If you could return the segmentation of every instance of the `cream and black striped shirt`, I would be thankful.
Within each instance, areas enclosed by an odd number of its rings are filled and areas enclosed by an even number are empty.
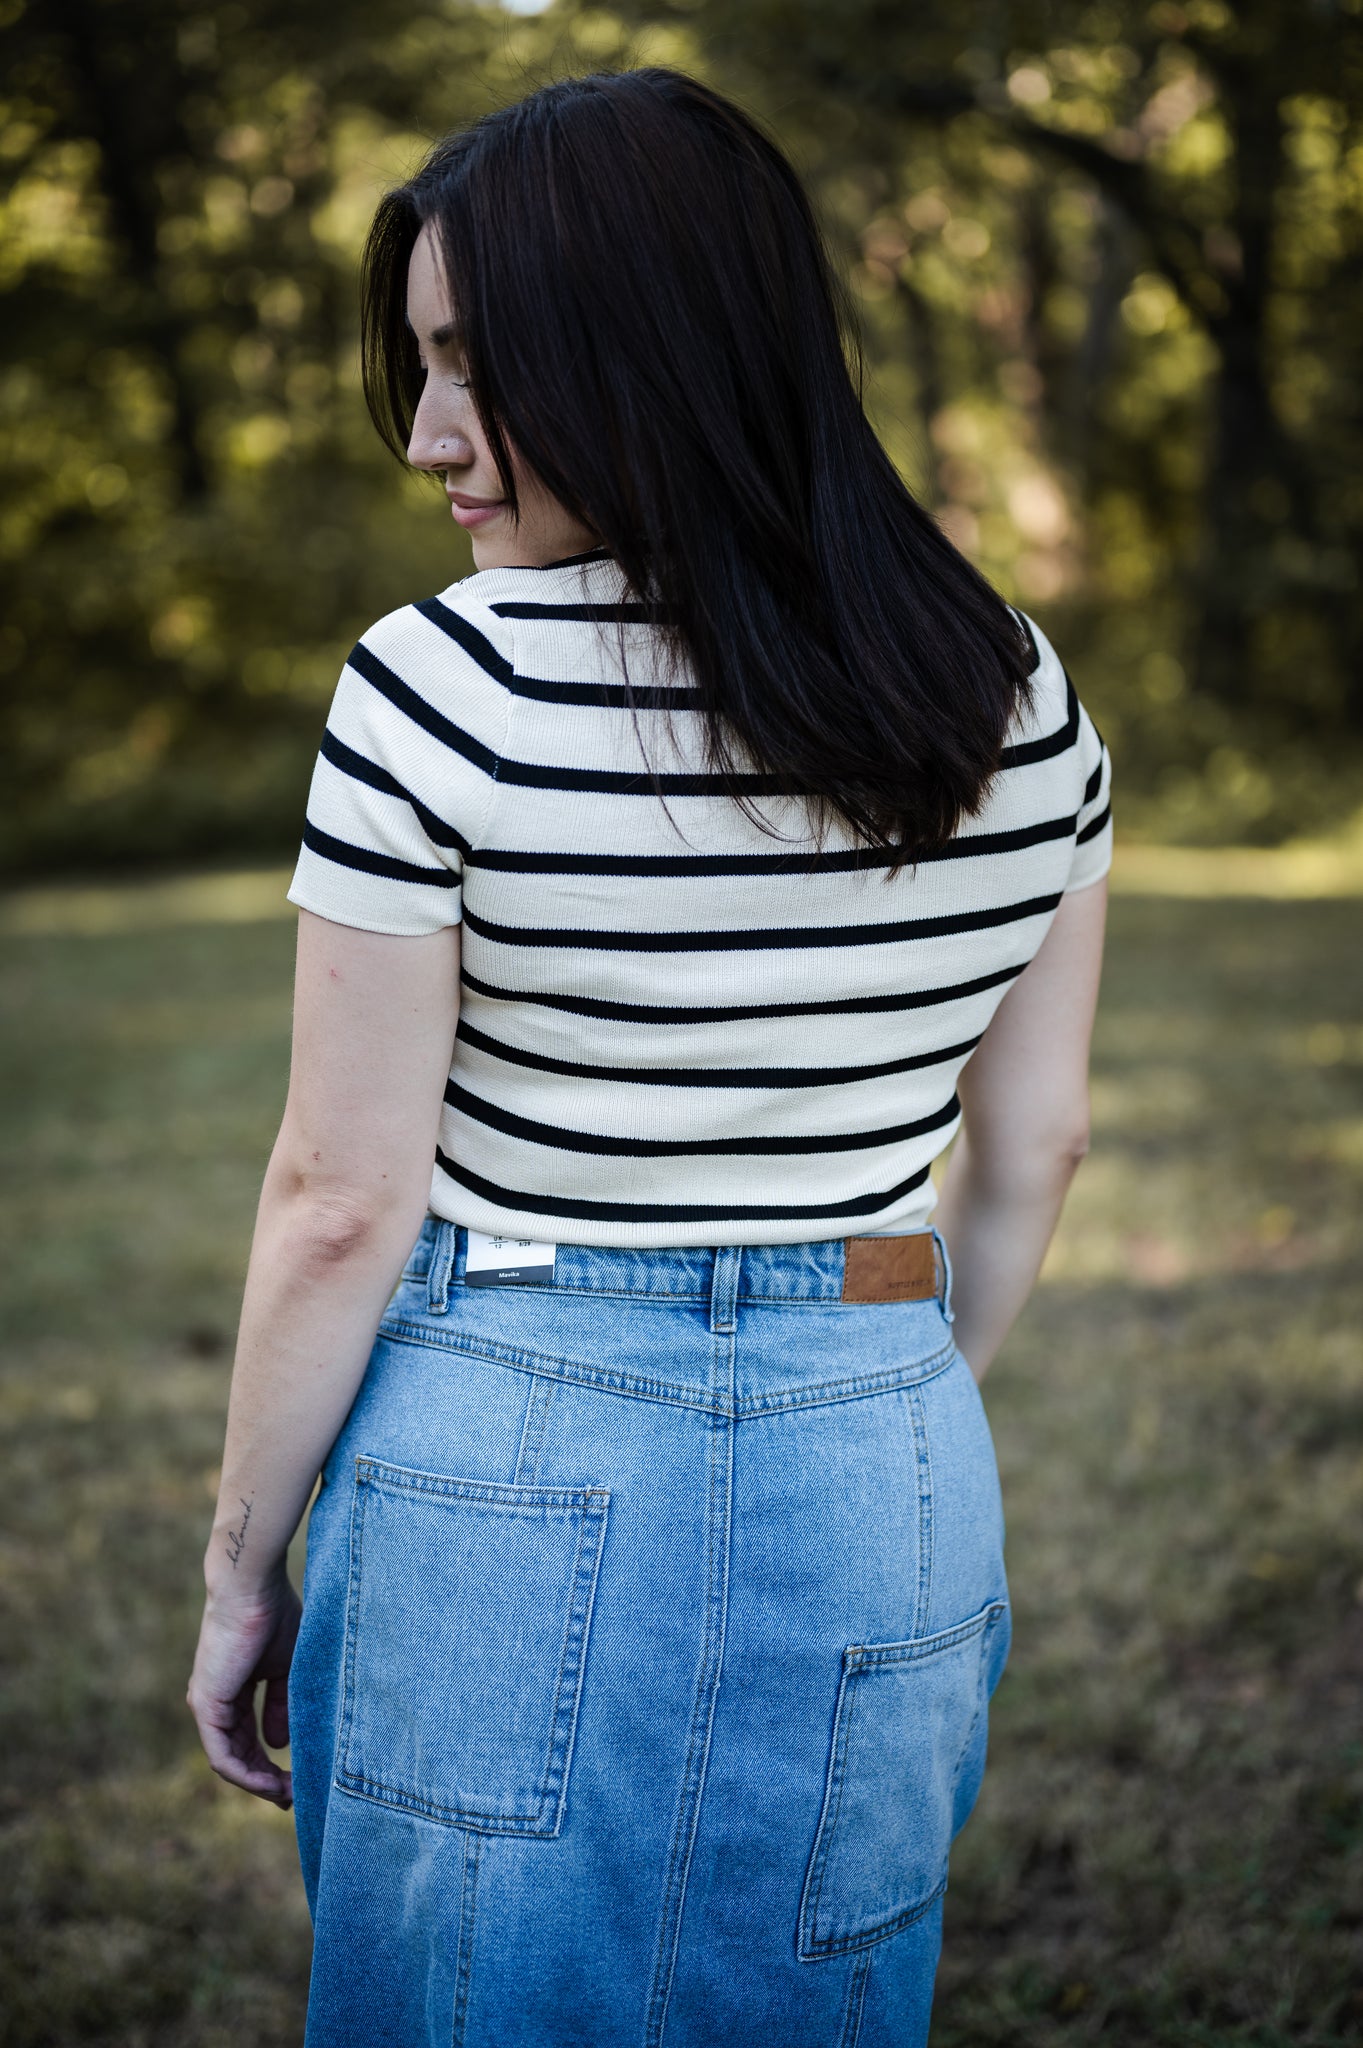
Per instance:
[[[1033,711],[1017,724],[986,806],[940,854],[887,880],[887,862],[835,833],[816,855],[798,802],[753,794],[779,838],[760,830],[705,772],[699,718],[685,678],[664,682],[653,628],[626,605],[619,565],[604,551],[547,567],[486,569],[386,616],[362,636],[341,675],[316,767],[291,901],[334,922],[411,936],[462,922],[462,1002],[430,1196],[436,1213],[485,1232],[540,1240],[634,1246],[793,1242],[921,1226],[935,1199],[928,1169],[958,1125],[957,1076],[1008,988],[1037,951],[1064,892],[1098,881],[1111,859],[1108,755],[1052,647],[1037,628]],[[622,618],[634,710],[621,687],[617,622]]]

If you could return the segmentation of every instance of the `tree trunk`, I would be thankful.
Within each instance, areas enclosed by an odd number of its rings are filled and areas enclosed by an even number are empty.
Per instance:
[[[1067,462],[1085,491],[1093,474],[1094,414],[1109,373],[1120,306],[1137,268],[1135,238],[1127,216],[1109,196],[1100,192],[1098,217],[1094,241],[1094,271],[1089,288],[1084,330],[1066,371],[1062,400],[1057,413],[1060,440]]]
[[[201,449],[198,404],[183,362],[184,324],[165,298],[157,240],[159,209],[154,173],[158,162],[191,159],[195,152],[179,118],[179,100],[188,88],[172,46],[142,53],[134,77],[109,62],[107,11],[88,7],[85,0],[49,0],[50,14],[60,34],[73,101],[85,132],[98,146],[101,180],[113,233],[123,248],[125,272],[136,288],[137,304],[132,337],[154,357],[166,380],[171,403],[170,448],[183,500],[200,500],[208,494],[209,480]]]
[[[1269,381],[1267,324],[1275,215],[1285,165],[1280,83],[1270,60],[1225,60],[1217,67],[1221,100],[1234,140],[1237,190],[1230,222],[1233,240],[1221,265],[1225,307],[1207,320],[1220,362],[1212,393],[1209,448],[1204,487],[1203,545],[1191,585],[1193,671],[1196,687],[1226,703],[1242,704],[1255,695],[1256,628],[1260,618],[1292,597],[1301,573],[1285,563],[1277,543],[1285,530],[1310,543],[1320,535],[1314,479],[1275,411]]]

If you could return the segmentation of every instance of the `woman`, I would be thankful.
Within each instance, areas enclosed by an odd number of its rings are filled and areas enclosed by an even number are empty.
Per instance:
[[[1086,1135],[1086,1071],[1110,844],[1105,751],[1047,641],[967,564],[901,485],[868,426],[842,349],[840,300],[805,197],[784,156],[732,103],[672,70],[560,81],[446,141],[379,210],[365,255],[364,358],[369,407],[393,448],[442,479],[476,572],[370,628],[344,668],[320,753],[291,900],[301,907],[292,1082],[251,1251],[192,1705],[215,1770],[296,1814],[315,1937],[310,2044],[912,2044],[926,2038],[950,1840],[974,1804],[1009,1626],[996,1466],[976,1385],[1031,1288]],[[284,1559],[318,1473],[301,1614]],[[957,1134],[934,1229],[929,1165]],[[266,1754],[293,1737],[293,1777]]]

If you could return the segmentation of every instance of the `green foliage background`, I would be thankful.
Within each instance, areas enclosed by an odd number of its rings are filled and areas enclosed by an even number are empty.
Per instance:
[[[1330,822],[1363,798],[1363,599],[1354,570],[1363,514],[1363,42],[1359,0],[752,0],[679,0],[602,9],[566,0],[525,16],[468,0],[284,0],[0,0],[0,409],[5,506],[0,517],[0,858],[13,870],[286,849],[294,842],[323,710],[349,645],[374,618],[472,567],[438,500],[384,457],[365,417],[356,372],[356,260],[376,195],[407,172],[431,137],[566,71],[662,60],[705,74],[769,121],[806,173],[861,302],[870,362],[866,403],[902,471],[991,576],[1053,632],[1119,760],[1122,828],[1140,836],[1271,839]]]

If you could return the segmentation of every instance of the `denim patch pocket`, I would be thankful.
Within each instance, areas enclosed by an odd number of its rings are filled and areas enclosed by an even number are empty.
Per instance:
[[[810,1960],[867,1946],[896,1933],[922,1916],[945,1889],[950,1842],[973,1806],[983,1771],[986,1703],[1008,1641],[998,1633],[1008,1608],[997,1601],[953,1629],[911,1641],[849,1648],[844,1655],[823,1804],[800,1907],[797,1947],[801,1959]]]
[[[609,1491],[475,1482],[414,1471],[358,1457],[353,1505],[342,1718],[335,1781],[343,1790],[444,1823],[496,1834],[554,1836],[561,1824],[598,1567],[609,1501]]]

